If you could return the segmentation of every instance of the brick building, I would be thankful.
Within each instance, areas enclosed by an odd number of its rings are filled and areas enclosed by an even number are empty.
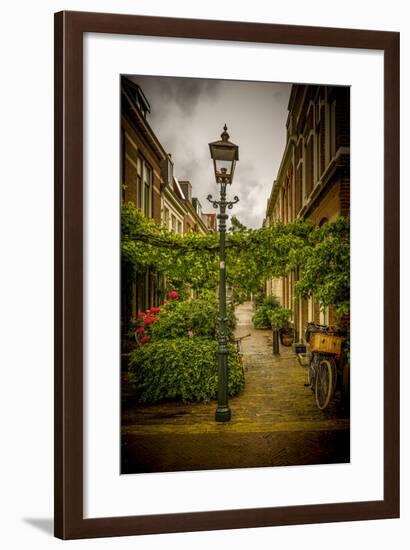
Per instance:
[[[184,233],[195,231],[204,234],[208,231],[208,228],[203,217],[201,204],[198,199],[192,196],[192,185],[190,181],[186,180],[187,181],[178,181],[183,193],[185,206],[184,229]]]
[[[121,83],[121,192],[123,201],[130,201],[149,218],[175,232],[181,234],[191,230],[204,233],[210,230],[203,218],[198,200],[192,197],[192,187],[190,182],[179,183],[174,174],[174,168],[171,155],[167,153],[147,121],[147,117],[152,109],[140,86],[124,76]],[[137,311],[143,311],[162,302],[165,288],[165,279],[154,272],[148,270],[135,276],[122,270],[121,279],[121,299],[122,321],[124,326]]]
[[[121,141],[122,201],[132,201],[143,213],[146,217],[154,219],[157,223],[161,223],[161,189],[164,179],[163,170],[167,165],[169,157],[147,122],[147,115],[150,111],[150,106],[140,87],[124,77],[121,88]],[[131,317],[139,310],[144,310],[160,302],[163,291],[161,277],[149,270],[134,277],[122,269],[121,280],[122,321],[126,324]]]
[[[216,213],[202,213],[202,218],[206,226],[209,231],[217,231],[217,218]]]
[[[334,221],[341,216],[349,217],[350,195],[350,91],[348,87],[303,85],[293,85],[288,105],[287,132],[287,139],[282,161],[267,204],[265,225],[270,225],[279,220],[286,223],[298,218],[311,219],[318,227],[329,221]],[[333,325],[337,320],[331,307],[321,312],[318,304],[312,299],[306,300],[298,299],[295,295],[294,287],[298,274],[294,272],[286,277],[267,281],[266,288],[267,295],[276,295],[283,306],[292,309],[294,322],[299,335],[303,335],[307,320]]]

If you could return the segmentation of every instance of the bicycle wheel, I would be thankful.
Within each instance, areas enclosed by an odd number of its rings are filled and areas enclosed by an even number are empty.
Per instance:
[[[336,384],[336,370],[333,358],[322,357],[319,362],[316,376],[315,387],[315,397],[317,406],[320,410],[324,410],[328,405],[334,392]]]
[[[308,369],[308,387],[313,391],[315,391],[315,382],[319,359],[317,353],[313,353],[311,357],[311,358]]]

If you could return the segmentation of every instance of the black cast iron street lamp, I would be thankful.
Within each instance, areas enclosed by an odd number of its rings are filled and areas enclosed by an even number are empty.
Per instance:
[[[228,403],[228,375],[227,371],[228,345],[226,294],[225,240],[227,215],[226,208],[231,209],[239,200],[236,195],[232,201],[226,201],[226,188],[228,184],[232,184],[236,161],[239,161],[238,146],[229,141],[226,123],[220,140],[209,144],[211,156],[214,163],[215,182],[220,185],[220,200],[214,200],[210,194],[207,198],[212,204],[214,208],[219,208],[219,213],[217,217],[219,221],[220,243],[220,273],[219,296],[219,320],[218,341],[219,345],[218,356],[218,405],[215,415],[216,422],[225,422],[230,420],[231,412]]]

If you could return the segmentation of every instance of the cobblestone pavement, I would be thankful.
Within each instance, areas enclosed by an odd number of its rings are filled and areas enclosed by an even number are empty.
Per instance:
[[[279,357],[272,355],[272,344],[271,331],[254,329],[251,320],[253,313],[252,305],[248,302],[238,307],[236,313],[237,319],[236,336],[252,335],[242,342],[246,382],[244,391],[238,396],[231,399],[232,420],[228,423],[218,423],[214,422],[215,402],[204,404],[169,402],[146,406],[139,405],[125,383],[123,388],[122,423],[122,472],[126,473],[294,465],[349,462],[349,422],[337,400],[325,412],[317,409],[312,391],[303,385],[306,380],[306,370],[299,365],[291,349],[282,347]]]

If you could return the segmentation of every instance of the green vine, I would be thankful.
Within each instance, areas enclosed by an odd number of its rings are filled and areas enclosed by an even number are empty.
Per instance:
[[[322,228],[317,228],[309,221],[297,220],[287,224],[279,223],[258,229],[247,229],[237,221],[235,229],[226,235],[227,268],[227,282],[237,294],[257,292],[267,279],[285,276],[294,271],[299,270],[299,280],[295,287],[300,297],[314,296],[322,307],[334,305],[340,315],[348,313],[350,288],[350,256],[349,221],[340,217],[336,222],[324,224]],[[181,235],[172,232],[143,216],[131,202],[123,204],[121,216],[121,255],[123,264],[129,273],[141,273],[149,269],[165,275],[170,282],[176,285],[185,284],[196,290],[216,289],[219,279],[219,233],[211,232],[204,235],[192,232]]]

